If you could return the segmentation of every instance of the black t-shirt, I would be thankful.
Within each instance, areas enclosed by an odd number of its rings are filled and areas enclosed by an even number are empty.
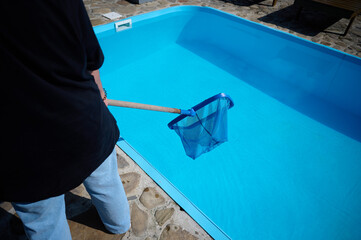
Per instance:
[[[0,0],[0,31],[1,123],[0,200],[19,202],[31,202],[62,194],[77,186],[99,166],[113,150],[119,135],[115,120],[103,102],[98,87],[89,71],[99,69],[103,62],[103,54],[94,33],[82,0]]]

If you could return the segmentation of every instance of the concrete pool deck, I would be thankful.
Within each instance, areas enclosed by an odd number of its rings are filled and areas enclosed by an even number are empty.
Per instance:
[[[119,148],[118,151],[118,170],[124,184],[131,209],[132,227],[125,235],[113,235],[106,232],[96,212],[92,206],[88,196],[82,185],[66,194],[67,214],[72,234],[74,240],[81,239],[132,239],[136,240],[141,239],[153,240],[160,239],[212,239],[209,235],[182,210],[142,169]],[[357,56],[361,58],[361,17],[358,16],[346,37],[341,36],[348,23],[347,19],[338,20],[324,15],[318,15],[307,9],[303,12],[299,21],[295,21],[296,9],[292,7],[293,0],[279,0],[275,7],[271,6],[273,0],[230,0],[226,1],[210,0],[158,0],[139,5],[130,3],[124,0],[84,0],[85,5],[94,26],[114,21],[107,19],[101,15],[110,12],[116,12],[123,15],[123,18],[173,6],[186,5],[209,6],[295,35]],[[20,221],[16,216],[11,205],[5,202],[0,204],[0,239],[26,239]]]

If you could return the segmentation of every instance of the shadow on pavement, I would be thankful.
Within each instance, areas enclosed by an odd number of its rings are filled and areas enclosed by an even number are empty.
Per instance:
[[[333,33],[340,36],[344,33],[344,28],[339,30],[328,30],[328,28],[336,28],[332,25],[339,22],[341,18],[328,15],[324,13],[313,10],[307,9],[303,9],[298,20],[296,19],[298,7],[291,5],[271,13],[263,17],[259,18],[259,20],[264,22],[273,24],[293,31],[305,35],[310,36],[314,36],[321,32]]]
[[[12,214],[1,208],[0,209],[0,239],[9,240],[24,240],[28,239],[25,234],[21,220],[15,215]]]
[[[238,6],[246,6],[248,7],[256,4],[266,6],[272,6],[272,0],[240,0],[221,0],[227,3],[231,3]]]

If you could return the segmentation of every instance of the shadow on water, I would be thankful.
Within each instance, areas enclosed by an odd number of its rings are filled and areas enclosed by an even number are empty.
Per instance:
[[[297,13],[299,9],[297,6],[291,5],[289,6],[278,10],[258,19],[263,22],[270,23],[293,31],[305,35],[310,36],[314,36],[321,32],[333,33],[340,36],[344,33],[337,30],[328,30],[331,26],[340,21],[341,18],[327,15],[325,13],[310,9],[304,8],[301,13],[297,20]]]
[[[332,104],[297,87],[290,84],[283,80],[271,75],[266,71],[256,66],[246,65],[239,60],[231,56],[226,57],[227,59],[227,63],[223,62],[222,57],[219,58],[209,57],[209,51],[205,45],[199,46],[195,46],[192,44],[183,43],[179,42],[178,44],[195,53],[199,56],[231,74],[246,83],[279,101],[280,102],[307,116],[361,143],[361,117],[357,115]]]

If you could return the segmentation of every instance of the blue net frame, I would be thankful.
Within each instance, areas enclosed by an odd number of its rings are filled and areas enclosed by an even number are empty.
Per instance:
[[[195,159],[204,153],[208,152],[228,140],[227,117],[227,112],[234,104],[231,98],[227,95],[223,93],[220,93],[200,103],[192,108],[195,112],[195,116],[180,115],[169,123],[168,127],[176,132],[181,139],[184,148],[187,155],[192,158]]]

